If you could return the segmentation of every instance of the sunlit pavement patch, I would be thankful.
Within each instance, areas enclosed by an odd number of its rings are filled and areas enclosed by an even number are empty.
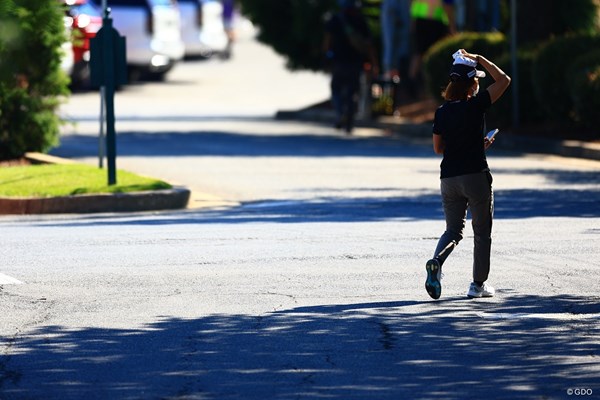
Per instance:
[[[479,316],[485,319],[498,320],[525,320],[529,319],[550,320],[565,320],[563,321],[575,320],[600,319],[600,313],[581,314],[565,313],[478,313]]]
[[[7,284],[23,284],[23,282],[9,276],[0,273],[0,285]]]

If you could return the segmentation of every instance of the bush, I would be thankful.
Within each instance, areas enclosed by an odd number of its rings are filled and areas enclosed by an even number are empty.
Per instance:
[[[513,111],[513,95],[512,91],[518,90],[519,105],[519,121],[524,124],[541,122],[544,116],[540,106],[534,94],[533,83],[531,78],[533,63],[536,56],[536,52],[532,50],[528,50],[522,49],[517,53],[518,82],[512,81],[511,85],[502,97],[492,106],[487,114],[489,123],[502,128],[506,128],[512,124],[514,120]],[[496,65],[512,77],[512,57],[509,51],[495,61]]]
[[[576,122],[588,128],[597,128],[600,124],[600,50],[594,50],[575,59],[568,70],[568,81],[571,97],[574,107],[573,117]]]
[[[533,64],[533,80],[536,98],[538,102],[542,107],[546,115],[550,120],[560,123],[567,123],[572,119],[573,103],[569,88],[567,73],[576,56],[584,54],[600,46],[600,36],[589,35],[573,35],[553,38],[542,46]]]
[[[528,0],[526,1],[517,1],[518,37],[520,43],[536,43],[543,42],[554,36],[561,36],[570,33],[593,33],[597,28],[597,0],[577,0],[573,1],[557,0]]]
[[[57,0],[3,0],[0,4],[0,159],[18,158],[28,151],[46,151],[58,142],[60,119],[55,113],[59,103],[59,96],[68,94],[68,78],[61,69],[61,45],[67,40],[63,20],[63,10]]]
[[[498,32],[492,33],[480,33],[467,32],[457,34],[441,40],[432,46],[424,56],[423,65],[428,92],[433,96],[439,98],[441,90],[448,84],[448,76],[452,63],[452,54],[462,47],[470,52],[484,55],[488,59],[494,60],[507,51],[508,44],[504,35]]]

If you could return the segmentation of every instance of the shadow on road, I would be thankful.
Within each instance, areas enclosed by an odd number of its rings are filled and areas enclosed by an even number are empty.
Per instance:
[[[105,329],[99,328],[69,329],[59,326],[47,326],[13,338],[2,338],[11,353],[0,355],[0,393],[3,399],[286,399],[310,398],[347,399],[404,399],[413,398],[462,399],[469,397],[504,399],[527,398],[564,398],[569,388],[589,388],[600,391],[598,383],[600,347],[598,343],[600,306],[597,299],[572,296],[525,296],[503,293],[493,302],[451,298],[438,302],[403,301],[376,303],[319,305],[275,312],[260,316],[242,315],[210,315],[192,319],[163,318],[140,329]]]
[[[394,220],[401,221],[440,220],[444,219],[440,196],[438,192],[409,196],[369,197],[365,198],[325,197],[306,200],[267,200],[244,203],[238,206],[221,209],[190,209],[183,211],[146,214],[137,214],[131,219],[126,213],[120,219],[112,215],[80,215],[74,220],[57,220],[40,222],[45,226],[72,226],[145,225],[210,224],[277,223],[312,223],[327,222],[346,223],[388,221]],[[495,219],[522,219],[540,217],[559,217],[592,218],[600,217],[600,190],[504,190],[495,192]]]
[[[343,135],[291,134],[244,134],[229,132],[200,132],[119,132],[118,156],[144,156],[148,157],[169,156],[216,156],[239,157],[350,157],[354,156],[369,157],[436,157],[430,149],[422,146],[412,145],[395,139],[383,137],[348,137]],[[62,138],[60,147],[52,151],[53,155],[70,158],[98,156],[98,137],[83,135],[69,135]]]
[[[427,158],[436,157],[429,146],[418,145],[384,137],[346,137],[338,135],[294,134],[245,134],[218,131],[208,132],[123,132],[119,134],[119,155],[153,157],[165,156],[280,157],[398,157]],[[285,223],[336,222],[360,222],[399,219],[412,220],[443,219],[439,192],[416,192],[401,196],[384,194],[394,189],[381,188],[379,197],[345,197],[343,192],[339,196],[319,197],[306,200],[292,198],[272,200],[266,199],[223,210],[189,210],[185,212],[164,214],[157,217],[150,217],[128,222],[132,224],[223,223],[270,222]],[[502,179],[502,175],[514,175],[539,176],[552,187],[560,184],[560,188],[530,188],[495,191],[495,218],[500,219],[543,217],[600,217],[600,175],[595,171],[586,171],[551,169],[524,170],[507,168],[496,168],[493,172],[497,179]],[[63,138],[61,147],[53,151],[55,155],[70,157],[96,157],[97,137],[71,135]],[[369,188],[370,193],[378,193],[378,188]],[[96,224],[103,224],[102,218],[94,220]],[[73,224],[87,224],[83,219]],[[327,187],[322,190],[332,192]],[[114,223],[106,219],[107,224]]]

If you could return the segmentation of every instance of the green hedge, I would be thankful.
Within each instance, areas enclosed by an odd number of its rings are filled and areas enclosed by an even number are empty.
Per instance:
[[[27,151],[46,151],[57,143],[61,121],[56,112],[59,102],[59,96],[68,94],[68,78],[61,69],[62,50],[61,45],[67,40],[63,19],[63,9],[57,0],[1,0],[0,5],[0,159],[8,159],[20,157]]]
[[[538,44],[551,38],[575,32],[584,33],[592,33],[598,29],[597,20],[598,12],[597,8],[599,4],[597,0],[519,0],[515,2],[517,6],[518,36],[519,44]]]
[[[462,47],[472,53],[480,54],[493,61],[500,56],[507,52],[508,46],[506,38],[503,34],[498,32],[492,33],[483,33],[463,32],[441,40],[431,47],[424,57],[423,65],[427,87],[430,94],[439,99],[441,90],[447,85],[449,72],[453,61],[452,54]]]
[[[574,106],[569,86],[567,72],[576,58],[600,47],[600,36],[588,35],[570,35],[551,39],[542,46],[533,64],[533,80],[536,97],[549,120],[561,123],[567,123],[571,121]]]
[[[594,50],[575,59],[567,71],[567,81],[570,91],[570,96],[574,107],[572,116],[575,122],[589,128],[597,128],[600,124],[600,50]]]
[[[488,122],[496,126],[504,128],[508,127],[514,122],[513,113],[513,91],[518,89],[519,107],[519,122],[525,124],[540,122],[544,120],[544,114],[540,106],[534,93],[533,84],[531,77],[532,73],[533,63],[537,53],[533,50],[520,50],[517,55],[518,79],[512,81],[511,85],[504,94],[490,109],[488,113]],[[504,71],[510,76],[512,75],[512,57],[510,53],[506,53],[495,61],[496,65]]]

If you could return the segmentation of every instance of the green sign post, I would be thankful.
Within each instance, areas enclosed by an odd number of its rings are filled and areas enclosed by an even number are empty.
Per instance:
[[[104,88],[104,102],[106,109],[106,150],[108,173],[108,185],[116,185],[116,139],[114,105],[114,96],[116,87],[125,84],[127,80],[127,72],[125,46],[125,39],[113,27],[109,9],[106,9],[102,27],[90,42],[90,73],[91,83]]]

